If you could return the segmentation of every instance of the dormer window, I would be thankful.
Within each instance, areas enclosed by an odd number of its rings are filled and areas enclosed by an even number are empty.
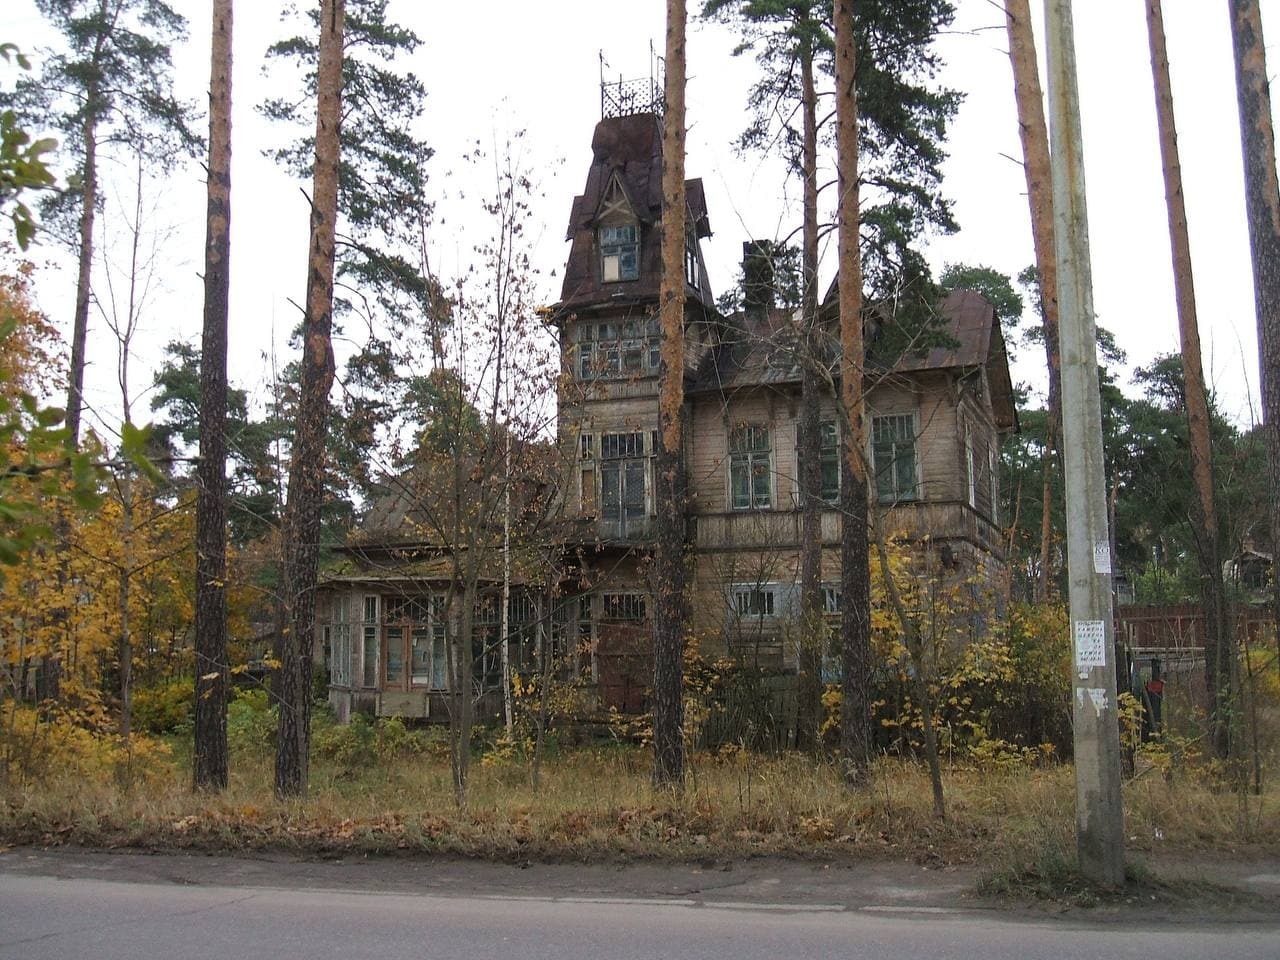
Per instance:
[[[639,278],[639,244],[640,234],[636,214],[628,199],[619,177],[615,174],[610,180],[597,213],[597,237],[601,260],[601,279],[606,283],[633,281]]]
[[[598,229],[602,268],[602,281],[607,282],[615,282],[635,280],[639,275],[639,243],[638,226],[634,223],[602,226]]]

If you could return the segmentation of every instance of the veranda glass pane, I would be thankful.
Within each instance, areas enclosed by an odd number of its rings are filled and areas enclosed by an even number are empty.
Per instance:
[[[447,675],[447,654],[443,627],[434,629],[432,641],[431,685],[433,689],[446,689],[447,685],[446,679]]]
[[[430,631],[424,628],[415,628],[411,635],[411,680],[414,685],[430,685],[432,678],[431,645]]]
[[[377,685],[377,670],[379,654],[378,629],[374,626],[365,626],[363,633],[363,647],[362,684],[367,687],[373,687]]]
[[[387,635],[386,683],[399,683],[403,677],[403,635],[396,631]]]

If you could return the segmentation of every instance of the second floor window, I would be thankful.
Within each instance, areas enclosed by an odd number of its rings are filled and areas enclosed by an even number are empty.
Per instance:
[[[839,434],[836,421],[821,421],[820,426],[820,445],[819,456],[821,476],[820,497],[825,503],[834,504],[839,503],[840,493],[840,447]]]
[[[873,455],[877,498],[880,502],[891,502],[917,499],[917,460],[914,415],[906,414],[874,417],[872,424]]]
[[[730,439],[730,481],[731,505],[734,510],[769,509],[772,504],[771,467],[771,444],[769,428],[759,425],[743,425],[732,432]]]
[[[627,525],[642,522],[646,516],[646,490],[647,460],[645,456],[643,432],[603,434],[600,439],[601,461],[599,466],[601,487],[600,503],[602,520],[618,523],[625,529]]]
[[[660,342],[657,320],[652,320],[614,322],[581,323],[575,333],[577,341],[576,374],[580,380],[587,380],[649,376],[658,373]]]
[[[603,226],[599,227],[599,240],[603,281],[607,283],[634,280],[639,277],[639,233],[637,224],[629,224]]]

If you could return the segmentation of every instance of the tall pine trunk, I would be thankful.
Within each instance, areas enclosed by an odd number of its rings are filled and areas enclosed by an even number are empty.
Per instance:
[[[304,795],[307,787],[311,688],[310,680],[315,628],[315,589],[318,567],[330,389],[335,375],[331,340],[339,161],[345,0],[322,0],[321,6],[314,177],[311,204],[308,274],[301,365],[301,382],[291,459],[284,525],[282,595],[286,635],[283,639],[275,787],[280,796]]]
[[[1042,467],[1042,506],[1039,575],[1039,597],[1046,600],[1051,590],[1052,500],[1052,476],[1061,428],[1061,366],[1058,348],[1058,291],[1048,132],[1028,0],[1005,0],[1006,19],[1033,240],[1040,291],[1042,325],[1049,381],[1044,459]]]
[[[90,82],[87,89],[85,114],[82,125],[84,160],[83,164],[78,232],[78,264],[66,414],[66,448],[72,452],[79,446],[83,404],[83,387],[89,313],[92,297],[92,271],[98,190],[97,157],[98,139],[97,86]],[[44,698],[55,701],[61,698],[62,650],[56,647],[47,653],[41,668]],[[64,588],[70,578],[69,568],[71,528],[70,522],[60,509],[58,522],[59,586]],[[70,610],[59,608],[54,613],[54,619],[60,623],[65,648],[69,649],[72,643]]]
[[[816,747],[821,715],[821,655],[825,632],[821,582],[821,529],[820,402],[819,339],[817,335],[818,294],[817,289],[818,249],[816,92],[813,69],[813,43],[808,35],[801,42],[799,53],[802,76],[803,143],[802,152],[803,201],[801,353],[802,385],[797,447],[802,529],[800,556],[801,594],[801,633],[798,644],[798,687],[797,747]]]
[[[683,411],[686,211],[685,168],[686,3],[682,0],[667,0],[665,103],[663,138],[661,273],[659,301],[661,336],[659,379],[659,446],[656,483],[657,532],[654,553],[654,782],[663,785],[680,785],[684,776],[683,708],[682,691],[685,612],[683,441]]]
[[[1229,0],[1244,162],[1246,203],[1254,279],[1255,306],[1257,317],[1264,429],[1267,450],[1271,540],[1273,553],[1280,544],[1280,185],[1277,180],[1274,133],[1261,16],[1257,0]],[[1273,578],[1275,618],[1280,624],[1280,576]],[[1230,663],[1218,663],[1219,672],[1230,670]]]
[[[1206,676],[1212,710],[1212,740],[1215,753],[1225,759],[1230,749],[1231,676],[1232,642],[1222,572],[1218,518],[1214,498],[1209,411],[1199,335],[1191,255],[1161,0],[1147,0],[1146,10],[1162,162],[1168,214],[1174,282],[1180,334],[1192,471],[1199,505],[1198,527],[1195,531],[1206,622]]]
[[[213,0],[210,100],[210,133],[208,169],[204,314],[200,374],[200,457],[197,471],[195,628],[196,694],[193,773],[194,788],[220,790],[228,784],[228,758],[226,711],[228,673],[226,572],[227,506],[226,456],[227,360],[230,235],[231,147],[231,119],[233,0]]]
[[[841,653],[842,675],[841,749],[846,782],[856,787],[870,782],[871,737],[869,684],[871,663],[870,576],[868,533],[869,500],[864,459],[865,441],[863,366],[865,355],[862,315],[862,271],[859,241],[858,110],[856,84],[855,0],[837,0],[835,7],[835,64],[839,203],[838,222],[841,405],[843,409],[841,506]]]

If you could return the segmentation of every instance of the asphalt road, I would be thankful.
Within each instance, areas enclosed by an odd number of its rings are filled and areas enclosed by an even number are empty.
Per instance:
[[[82,870],[37,871],[0,869],[0,959],[193,960],[266,956],[274,959],[461,958],[468,960],[621,960],[695,957],[716,960],[855,958],[862,960],[1055,960],[1136,958],[1168,960],[1280,959],[1280,926],[1266,922],[1144,922],[1142,917],[1096,924],[1078,920],[1009,919],[991,912],[907,904],[800,903],[756,898],[738,901],[709,897],[644,897],[532,887],[519,892],[478,889],[466,874],[423,892],[394,892],[385,885],[285,888],[266,885],[261,878],[231,883],[186,883],[115,875],[75,877]]]

